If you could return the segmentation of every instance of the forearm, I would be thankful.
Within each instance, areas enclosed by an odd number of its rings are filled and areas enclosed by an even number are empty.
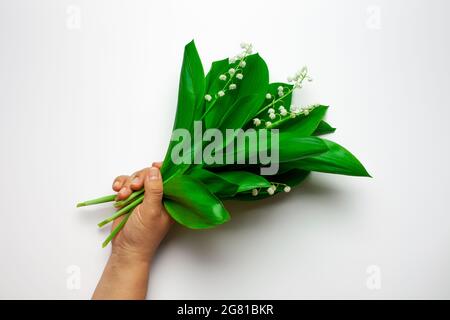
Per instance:
[[[144,259],[140,257],[131,257],[113,253],[110,257],[94,293],[92,299],[97,300],[132,299],[145,299],[147,292],[148,280],[150,264],[150,259]]]

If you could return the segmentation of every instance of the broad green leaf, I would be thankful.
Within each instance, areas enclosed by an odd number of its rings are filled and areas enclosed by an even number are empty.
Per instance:
[[[304,137],[312,135],[319,125],[326,113],[328,106],[324,106],[317,106],[307,115],[300,115],[295,118],[290,118],[279,127],[280,131],[288,131],[293,134],[299,137]]]
[[[242,192],[254,189],[254,188],[269,187],[271,183],[263,177],[259,175],[250,172],[244,171],[226,171],[222,172],[216,174],[225,180],[226,180],[235,184],[239,186],[237,192]]]
[[[227,91],[226,85],[227,81],[218,80],[221,74],[230,75],[226,72],[232,67],[237,69],[236,64],[227,64],[229,60],[223,60],[213,63],[212,68],[207,77],[208,87],[208,93],[214,97],[219,90],[225,90],[226,94],[222,97],[218,98],[216,102],[206,103],[206,110],[209,110],[205,118],[205,127],[210,128],[233,129],[243,127],[248,121],[255,114],[263,100],[268,86],[268,71],[267,66],[262,58],[257,53],[246,57],[246,66],[242,71],[243,79],[241,80],[234,78],[232,82],[237,85],[237,89]]]
[[[185,46],[184,55],[180,76],[177,109],[174,123],[173,130],[181,128],[191,131],[194,119],[199,118],[203,111],[203,98],[205,90],[205,78],[202,64],[194,42],[193,40]],[[176,167],[172,162],[170,156],[172,148],[175,143],[171,142],[167,151],[165,159],[162,168],[162,173],[165,179],[169,177],[176,171]]]
[[[224,178],[217,174],[205,169],[200,168],[199,166],[195,166],[195,167],[191,169],[188,175],[197,179],[201,181],[207,188],[210,192],[214,194],[218,197],[221,198],[234,196],[239,190],[239,185],[232,182]]]
[[[329,150],[323,154],[287,163],[286,166],[305,170],[353,176],[364,176],[371,177],[364,167],[356,157],[343,147],[334,142],[324,139],[323,140],[329,149]]]
[[[321,135],[333,133],[337,130],[328,123],[326,121],[322,120],[319,124],[315,131],[314,131],[313,135]]]
[[[269,155],[271,159],[276,160],[273,154],[278,153],[278,162],[288,162],[318,155],[328,151],[328,146],[323,140],[317,137],[297,137],[294,133],[288,132],[283,132],[278,135],[279,141],[278,149],[273,148],[269,143],[270,139],[268,139],[267,143],[258,143],[257,147],[250,148],[247,142],[246,146],[239,144],[235,141],[235,148],[229,151],[227,150],[224,151],[224,159],[228,159],[233,157],[235,162],[237,161],[239,153],[245,155],[245,163],[250,164],[254,163],[261,164],[259,156],[261,153]],[[219,164],[215,164],[208,167],[219,167],[224,165]]]
[[[195,229],[209,228],[224,223],[230,219],[230,215],[223,205],[221,201],[208,190],[206,186],[197,179],[184,175],[180,175],[171,177],[164,185],[164,206],[173,219],[184,226]]]
[[[298,169],[292,169],[287,172],[267,177],[268,180],[280,183],[283,183],[293,188],[303,182],[310,172]],[[272,196],[267,193],[267,188],[260,188],[257,196],[253,196],[250,192],[246,192],[237,194],[233,199],[240,200],[258,200],[270,197]],[[276,193],[284,192],[282,186],[276,189]]]

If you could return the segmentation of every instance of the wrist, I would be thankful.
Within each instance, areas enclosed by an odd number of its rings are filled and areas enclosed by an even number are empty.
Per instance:
[[[137,250],[121,248],[117,248],[113,247],[111,253],[110,260],[115,263],[120,265],[127,266],[134,265],[149,266],[152,258],[152,256],[150,253]]]

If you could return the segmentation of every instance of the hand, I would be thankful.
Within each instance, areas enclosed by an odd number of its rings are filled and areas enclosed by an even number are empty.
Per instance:
[[[101,278],[93,295],[93,299],[144,299],[147,293],[150,262],[161,241],[167,233],[172,223],[171,219],[162,205],[163,187],[162,178],[159,169],[162,163],[153,163],[151,167],[139,171],[130,176],[119,176],[114,180],[113,189],[118,192],[118,200],[126,199],[133,191],[139,190],[143,187],[145,188],[144,199],[142,203],[134,209],[124,227],[112,241],[112,252]],[[113,228],[120,222],[123,217],[116,219],[112,227]]]
[[[162,204],[163,188],[162,178],[160,172],[161,163],[153,163],[152,167],[143,169],[130,176],[120,176],[115,179],[113,183],[113,190],[118,192],[117,200],[121,200],[126,199],[133,192],[145,188],[144,199],[142,203],[134,209],[123,229],[117,235],[112,242],[112,254],[145,260],[150,260],[160,243],[167,233],[173,221],[167,213]],[[114,228],[123,218],[122,216],[114,221],[112,228]]]

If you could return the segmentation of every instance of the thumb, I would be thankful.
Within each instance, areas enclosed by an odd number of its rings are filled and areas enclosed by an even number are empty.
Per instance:
[[[162,204],[163,190],[163,186],[162,179],[160,171],[157,167],[150,167],[144,181],[145,193],[143,203],[142,210],[144,214],[158,214],[161,212]]]

